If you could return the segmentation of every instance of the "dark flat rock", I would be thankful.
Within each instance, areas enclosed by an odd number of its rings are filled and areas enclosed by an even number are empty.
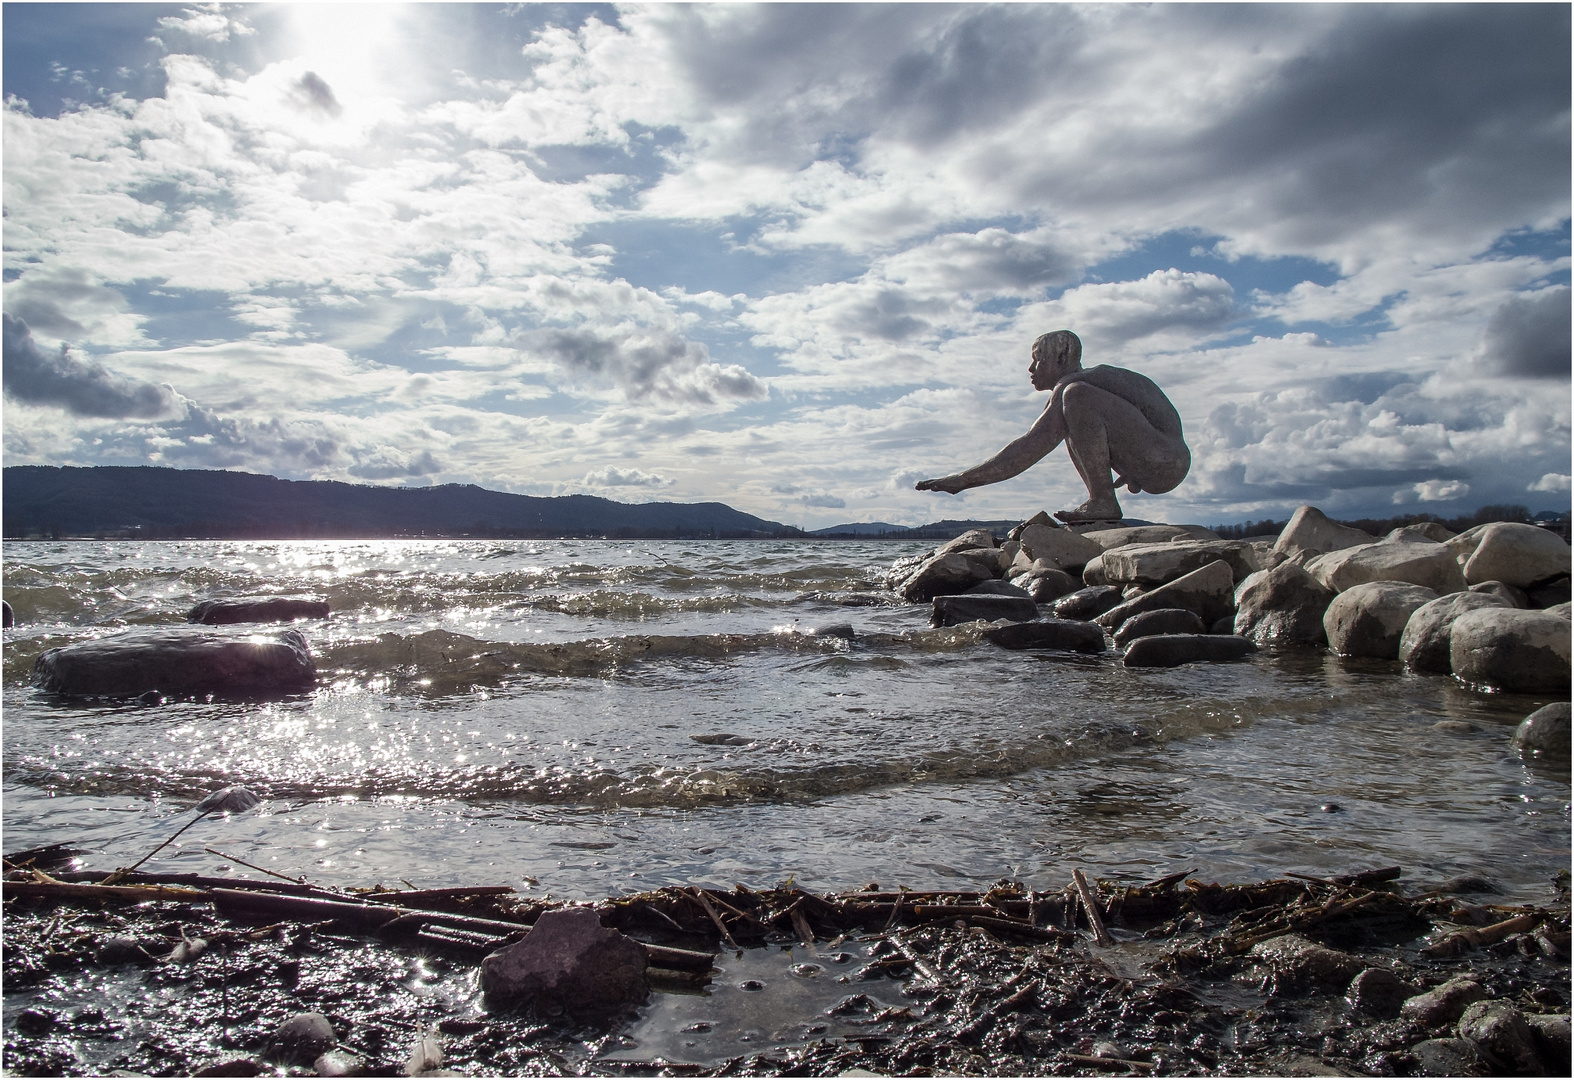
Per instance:
[[[1126,667],[1171,667],[1198,661],[1223,661],[1239,659],[1256,651],[1256,646],[1247,639],[1230,635],[1167,634],[1141,637],[1132,641],[1125,652],[1124,663]]]
[[[1189,609],[1179,608],[1161,608],[1137,614],[1124,622],[1114,636],[1116,648],[1124,648],[1130,641],[1146,636],[1173,634],[1204,634],[1207,629],[1198,615]]]
[[[315,667],[305,638],[296,630],[273,631],[269,640],[258,634],[191,627],[131,630],[89,642],[47,650],[34,663],[33,682],[46,690],[71,696],[136,697],[153,691],[164,694],[229,693],[248,695],[299,692],[315,685]]]
[[[216,625],[256,622],[280,622],[306,618],[315,619],[328,618],[330,614],[329,603],[319,598],[307,597],[239,597],[235,598],[202,601],[192,608],[187,617],[187,622]]]
[[[952,626],[978,620],[991,621],[1002,619],[1020,622],[1035,619],[1038,615],[1038,605],[1029,597],[987,595],[945,595],[933,597],[931,625],[939,627]]]
[[[1057,617],[1067,619],[1090,620],[1110,610],[1122,602],[1122,590],[1117,587],[1106,585],[1097,585],[1077,590],[1061,597],[1055,602],[1053,610]]]
[[[1033,649],[1057,649],[1091,653],[1102,653],[1106,646],[1104,633],[1100,627],[1090,622],[1062,619],[1048,619],[1037,621],[1018,622],[985,630],[982,637],[1001,647],[1014,650]]]

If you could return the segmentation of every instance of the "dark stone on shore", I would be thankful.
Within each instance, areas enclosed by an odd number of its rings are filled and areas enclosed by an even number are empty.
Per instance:
[[[1527,597],[1531,606],[1538,609],[1544,609],[1571,602],[1571,579],[1567,575],[1548,582],[1538,584],[1527,590]]]
[[[481,985],[489,1007],[532,1007],[540,1016],[610,1014],[643,1002],[647,995],[647,953],[642,945],[618,931],[603,927],[595,911],[581,906],[543,913],[523,940],[486,955],[481,966]]]
[[[281,1025],[274,1034],[273,1045],[276,1056],[287,1064],[308,1064],[332,1047],[336,1041],[336,1034],[330,1022],[323,1014],[315,1012],[304,1012],[295,1015]]]
[[[1234,634],[1234,615],[1226,615],[1215,621],[1207,630],[1208,633],[1218,635],[1230,635]]]
[[[1123,663],[1128,667],[1173,667],[1192,662],[1236,660],[1256,651],[1256,646],[1246,639],[1230,635],[1155,635],[1134,639],[1126,650]]]
[[[1537,1014],[1525,1016],[1531,1028],[1541,1060],[1549,1076],[1569,1076],[1571,1068],[1571,1019],[1569,1013],[1558,1015]]]
[[[1071,592],[1055,602],[1053,610],[1056,617],[1079,620],[1090,620],[1110,610],[1122,602],[1122,594],[1119,588],[1106,585],[1094,585]]]
[[[10,628],[14,626],[14,614],[12,609],[8,602],[0,601],[0,628]]]
[[[1136,638],[1155,635],[1178,634],[1203,634],[1206,630],[1200,617],[1193,611],[1181,608],[1166,608],[1139,613],[1124,622],[1114,636],[1114,642],[1117,648],[1123,648]]]
[[[1460,1018],[1468,1006],[1486,996],[1486,989],[1476,980],[1460,975],[1431,990],[1408,999],[1401,1005],[1401,1016],[1412,1020],[1422,1027],[1431,1028],[1452,1024]]]
[[[931,626],[939,627],[952,626],[979,620],[990,621],[1005,619],[1015,622],[1034,620],[1038,617],[1038,606],[1028,597],[981,595],[947,595],[935,597],[932,602]]]
[[[1449,894],[1470,894],[1474,893],[1497,894],[1501,891],[1488,880],[1478,875],[1467,874],[1453,877],[1437,885],[1436,891]]]
[[[240,623],[293,621],[297,619],[321,619],[330,617],[329,602],[318,598],[302,597],[241,597],[228,599],[202,601],[193,607],[187,615],[187,622],[211,625],[224,625]]]
[[[1542,1064],[1533,1032],[1521,1011],[1508,1001],[1477,1001],[1468,1007],[1459,1020],[1458,1031],[1461,1038],[1471,1043],[1489,1065],[1521,1075],[1548,1075]]]
[[[1431,1077],[1471,1077],[1484,1075],[1484,1071],[1473,1046],[1465,1040],[1455,1038],[1428,1039],[1413,1046],[1410,1052],[1418,1061],[1419,1075]]]
[[[1035,621],[1019,622],[987,629],[982,636],[987,640],[1006,649],[1061,649],[1093,654],[1104,652],[1106,645],[1104,631],[1095,624],[1083,621],[1062,619],[1047,619]]]
[[[1270,963],[1278,971],[1297,982],[1314,982],[1341,987],[1348,986],[1361,968],[1360,960],[1350,954],[1321,945],[1297,934],[1287,934],[1256,944],[1250,951],[1252,956]]]
[[[1414,995],[1416,988],[1405,982],[1388,969],[1375,967],[1363,970],[1351,981],[1346,995],[1352,1006],[1362,1012],[1385,1019],[1397,1019],[1404,1001]]]
[[[991,580],[982,582],[966,590],[963,595],[981,596],[990,595],[1033,599],[1032,595],[1028,590],[1003,580]]]
[[[1560,758],[1567,764],[1571,749],[1571,702],[1554,702],[1536,710],[1524,719],[1517,728],[1512,738],[1512,745],[1521,752],[1551,758]]]
[[[1196,612],[1206,626],[1235,612],[1233,596],[1234,581],[1229,563],[1218,560],[1147,592],[1127,600],[1094,619],[1112,632],[1117,629],[1128,619],[1143,612],[1168,608],[1183,608]]]
[[[296,630],[276,631],[270,641],[254,640],[258,635],[185,627],[127,631],[92,641],[48,650],[39,656],[33,668],[33,682],[46,690],[70,696],[137,697],[153,690],[165,694],[207,693],[262,694],[290,693],[310,689],[315,683],[315,667],[305,638]]]

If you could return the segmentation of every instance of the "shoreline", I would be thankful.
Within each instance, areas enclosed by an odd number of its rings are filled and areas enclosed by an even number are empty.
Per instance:
[[[120,895],[50,877],[12,871],[5,880],[7,1073],[85,1075],[116,1068],[156,1075],[275,1075],[315,1064],[317,1075],[405,1075],[414,1040],[429,1034],[442,1046],[441,1075],[838,1075],[852,1069],[895,1075],[1416,1075],[1451,1052],[1454,1072],[1501,1073],[1485,1048],[1456,1038],[1465,1002],[1425,1013],[1414,1001],[1468,975],[1483,999],[1512,1005],[1525,1024],[1568,1013],[1569,899],[1567,871],[1559,874],[1544,905],[1492,906],[1489,882],[1465,878],[1414,894],[1397,867],[1332,878],[1289,876],[1249,885],[1216,885],[1177,874],[1142,885],[1089,883],[1095,926],[1075,881],[1056,893],[1034,893],[1004,881],[985,893],[944,892],[660,889],[592,904],[602,923],[658,948],[715,953],[709,975],[669,972],[653,981],[647,1012],[709,992],[718,1003],[748,999],[741,966],[783,952],[815,960],[752,989],[786,1026],[752,1033],[720,1016],[705,1024],[697,1061],[641,1058],[629,1015],[590,1021],[485,1009],[474,972],[510,922],[523,934],[542,912],[574,906],[494,888],[338,893],[278,882],[133,875]],[[293,1064],[275,1042],[282,1023],[303,1012],[322,1012],[335,1031],[337,1058]],[[800,978],[839,998],[831,1007],[797,1015],[786,990]],[[292,915],[268,899],[305,892],[339,907]],[[393,929],[347,911],[396,904],[403,917]],[[211,891],[217,883],[255,896],[240,908]]]

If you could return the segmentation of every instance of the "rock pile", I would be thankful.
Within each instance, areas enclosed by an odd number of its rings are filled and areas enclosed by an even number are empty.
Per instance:
[[[1201,526],[1148,525],[1118,528],[1061,525],[1042,512],[1014,527],[1003,542],[982,529],[966,533],[932,552],[895,563],[887,584],[909,601],[932,603],[936,627],[980,620],[996,624],[986,638],[1010,648],[1090,648],[1091,638],[1057,629],[1018,628],[1053,619],[1090,621],[1111,636],[1130,667],[1237,658],[1257,646],[1324,644],[1341,655],[1403,661],[1412,670],[1452,675],[1478,688],[1523,693],[1567,693],[1570,685],[1570,545],[1553,532],[1523,523],[1495,522],[1455,535],[1436,522],[1406,526],[1380,538],[1334,522],[1314,507],[1302,506],[1277,537],[1227,541]]]

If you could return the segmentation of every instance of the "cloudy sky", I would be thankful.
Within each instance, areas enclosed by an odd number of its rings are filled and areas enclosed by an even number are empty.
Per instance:
[[[913,482],[979,462],[1027,428],[1045,403],[1025,374],[1032,338],[1065,327],[1083,338],[1086,364],[1126,365],[1158,381],[1180,410],[1195,465],[1173,494],[1124,498],[1128,516],[1212,524],[1280,514],[1306,501],[1340,516],[1426,511],[1448,517],[1491,502],[1567,510],[1570,498],[1570,9],[1568,5],[382,5],[4,4],[4,464],[158,464],[403,486],[463,482],[511,492],[725,503],[788,524],[1019,517],[1086,497],[1063,449],[1013,481],[956,496],[912,491]]]

